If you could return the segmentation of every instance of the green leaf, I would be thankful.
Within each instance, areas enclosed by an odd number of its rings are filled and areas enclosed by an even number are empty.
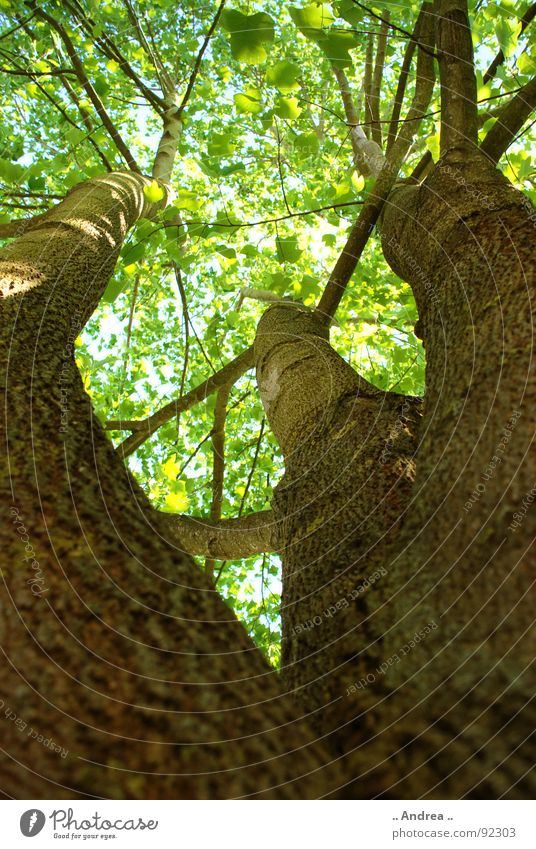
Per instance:
[[[245,114],[256,114],[262,110],[261,92],[258,89],[248,88],[245,92],[234,95],[234,101],[238,112]]]
[[[210,156],[219,157],[223,157],[231,155],[234,153],[236,146],[230,142],[229,138],[226,134],[213,133],[207,149]]]
[[[296,26],[309,38],[314,38],[316,33],[324,27],[328,26],[335,20],[328,6],[312,4],[301,8],[289,6],[289,12]]]
[[[364,14],[364,10],[359,7],[351,0],[340,0],[340,2],[334,4],[334,8],[339,16],[341,17],[353,26],[358,26],[362,24]]]
[[[252,15],[245,15],[236,10],[225,10],[221,19],[223,28],[231,35],[231,51],[234,58],[241,62],[248,64],[259,64],[265,61],[267,55],[264,45],[273,42],[275,36],[273,19],[267,14],[263,12],[256,13]]]
[[[343,68],[353,64],[348,51],[358,46],[358,36],[351,32],[336,30],[330,31],[326,29],[334,20],[333,16],[328,8],[323,6],[310,5],[302,8],[290,7],[290,15],[297,26],[306,37],[318,44],[328,58],[336,67]]]
[[[113,303],[123,290],[126,284],[126,280],[121,280],[116,276],[111,279],[108,283],[102,296],[101,300],[107,303]]]
[[[301,67],[287,60],[282,60],[267,70],[266,77],[268,84],[275,86],[282,94],[287,94],[299,87],[298,79],[301,73]]]
[[[318,136],[313,132],[305,133],[299,135],[294,138],[294,144],[296,149],[300,154],[301,158],[305,158],[317,154],[320,146]]]
[[[187,189],[180,189],[179,194],[173,205],[177,209],[184,210],[197,211],[202,206],[203,202],[197,195],[196,193]]]
[[[293,97],[288,98],[284,97],[280,97],[274,109],[274,114],[285,119],[294,119],[298,117],[302,111],[298,104],[297,98]]]
[[[276,245],[277,257],[281,263],[289,262],[290,263],[295,263],[301,255],[303,251],[298,246],[298,241],[296,237],[283,238],[278,236],[276,239]]]
[[[521,29],[521,21],[515,18],[502,18],[495,24],[495,33],[499,42],[500,47],[506,58],[510,57],[516,50],[518,36]]]
[[[149,202],[153,203],[157,203],[163,199],[165,194],[164,190],[155,179],[150,184],[143,187],[143,191],[146,198]]]

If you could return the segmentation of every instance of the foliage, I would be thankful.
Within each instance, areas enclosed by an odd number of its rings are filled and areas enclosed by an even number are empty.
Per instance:
[[[363,87],[366,40],[388,9],[400,30],[412,30],[418,9],[416,3],[375,2],[372,15],[350,0],[296,6],[270,0],[264,3],[240,2],[225,10],[205,53],[183,116],[184,127],[172,181],[175,200],[156,221],[140,223],[130,234],[99,308],[77,343],[77,358],[100,420],[141,419],[209,376],[251,344],[264,303],[239,296],[243,287],[265,290],[312,305],[317,301],[369,187],[354,170],[346,120],[331,64],[345,69],[357,103]],[[0,82],[3,105],[0,159],[0,179],[5,189],[0,222],[50,207],[80,180],[103,172],[105,160],[115,169],[127,165],[77,77],[60,36],[29,4],[0,0]],[[150,173],[162,122],[144,88],[157,95],[164,67],[183,93],[217,7],[213,3],[164,0],[44,1],[38,6],[63,25],[102,104],[144,173]],[[423,392],[425,356],[413,330],[417,315],[411,291],[385,264],[377,237],[373,236],[351,281],[332,335],[332,343],[364,376],[382,388],[415,395]],[[211,497],[213,396],[163,427],[130,458],[129,464],[157,507],[208,516]],[[275,440],[266,426],[251,372],[233,386],[226,425],[227,464],[221,512],[225,518],[269,508],[271,490],[282,473],[282,459]],[[473,23],[483,114],[534,74],[535,49],[527,34],[519,36],[519,11],[511,1],[473,5]],[[279,566],[276,556],[268,556],[216,565],[218,588],[274,663],[278,659]],[[388,122],[407,40],[398,33],[388,40],[380,103],[382,121]],[[522,135],[501,163],[510,180],[534,195],[534,170],[526,135]],[[427,149],[438,156],[437,118],[440,105],[437,93],[402,171],[407,176]],[[507,59],[491,82],[483,86],[481,74],[501,46]],[[156,202],[163,191],[155,181],[146,192]],[[115,60],[102,49],[109,41],[119,49]],[[496,118],[488,116],[481,129],[484,135]],[[128,433],[117,431],[111,435],[117,445]],[[411,74],[405,103],[412,95],[414,79]]]

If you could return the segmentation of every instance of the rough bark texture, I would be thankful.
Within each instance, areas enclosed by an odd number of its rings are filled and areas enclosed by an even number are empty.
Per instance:
[[[536,518],[529,505],[536,477],[533,413],[535,399],[533,333],[535,210],[481,155],[452,152],[445,156],[420,188],[406,189],[395,194],[383,222],[383,250],[392,267],[412,285],[417,300],[427,358],[426,400],[413,501],[390,572],[390,580],[381,585],[374,627],[386,659],[428,620],[439,625],[402,664],[392,665],[378,686],[367,688],[367,707],[373,711],[376,700],[387,699],[380,738],[370,746],[370,758],[377,761],[399,749],[394,761],[401,779],[393,793],[442,795],[509,796],[532,797],[536,787],[529,741],[534,732],[534,620],[533,573]]]
[[[259,384],[268,418],[285,454],[286,473],[273,498],[283,562],[284,679],[336,755],[343,755],[350,796],[532,798],[536,790],[531,741],[535,727],[534,559],[536,478],[533,411],[536,402],[533,341],[535,210],[480,153],[450,149],[421,186],[400,189],[391,194],[382,225],[384,254],[394,270],[414,287],[427,357],[426,398],[417,446],[418,402],[379,392],[364,382],[337,356],[309,314],[272,306],[261,320],[255,345]]]
[[[271,307],[260,321],[255,344],[258,382],[266,413],[285,455],[285,475],[275,491],[273,502],[279,550],[284,563],[282,607],[283,633],[282,675],[285,683],[320,735],[329,735],[330,750],[337,755],[351,753],[345,767],[350,779],[354,773],[351,751],[363,734],[355,703],[345,692],[367,667],[369,601],[373,588],[388,575],[384,567],[386,546],[395,537],[409,499],[415,472],[414,456],[420,413],[421,400],[379,390],[361,378],[329,345],[324,327],[316,316],[294,305]],[[354,786],[349,794],[366,795],[364,788]]]
[[[2,553],[0,640],[4,659],[0,688],[3,712],[0,743],[5,754],[0,769],[0,785],[5,795],[27,798],[111,797],[164,798],[267,796],[313,798],[333,789],[341,778],[321,774],[325,754],[312,743],[312,735],[281,695],[272,672],[202,572],[164,539],[166,530],[124,467],[94,416],[74,362],[73,343],[98,301],[113,268],[125,233],[140,215],[151,214],[143,195],[144,178],[131,174],[113,174],[82,185],[35,227],[0,253],[0,275],[5,297],[1,304],[1,375],[3,392]]]
[[[161,521],[165,524],[170,539],[179,546],[181,550],[190,554],[222,559],[237,559],[275,550],[275,520],[272,511],[267,510],[232,519],[215,520],[160,512]]]

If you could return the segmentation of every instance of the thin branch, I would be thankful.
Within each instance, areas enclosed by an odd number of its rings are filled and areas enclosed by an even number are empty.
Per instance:
[[[71,69],[53,69],[46,71],[24,70],[13,69],[4,67],[0,67],[0,71],[10,75],[23,76],[31,78],[47,76],[58,76],[64,74],[71,74],[76,76],[74,71]]]
[[[228,383],[234,384],[240,377],[254,365],[253,347],[250,347],[237,357],[186,394],[170,402],[150,416],[143,420],[126,422],[120,420],[110,421],[106,424],[106,430],[122,430],[129,429],[134,432],[118,446],[117,451],[125,458],[132,453],[161,426],[184,411],[204,400],[212,393]]]
[[[241,517],[244,509],[254,473],[257,464],[263,437],[265,425],[265,418],[263,417],[261,422],[252,464],[249,473],[244,492],[242,496],[238,514],[239,517]]]
[[[408,121],[404,122],[387,158],[386,163],[376,180],[351,231],[346,244],[334,267],[315,311],[324,322],[329,323],[332,319],[375,225],[385,202],[393,187],[401,165],[410,148],[420,120],[426,113],[434,88],[434,71],[433,50],[424,50],[419,44],[415,91],[412,103],[408,113]],[[433,46],[434,36],[433,3],[423,4],[423,16],[421,38],[426,45]]]
[[[143,49],[152,65],[158,78],[162,93],[164,97],[168,94],[173,91],[173,83],[158,54],[148,41],[141,25],[138,17],[130,0],[122,0],[127,12],[130,23],[133,27],[140,45]]]
[[[213,467],[212,482],[212,499],[210,513],[211,522],[220,522],[222,513],[222,505],[225,469],[225,425],[227,413],[227,406],[230,392],[232,388],[230,384],[226,384],[218,390],[214,414],[214,422],[212,434]],[[212,578],[214,574],[215,562],[213,558],[207,557],[205,561],[205,571]]]
[[[145,84],[113,41],[103,32],[101,36],[94,37],[94,29],[96,25],[95,20],[88,16],[80,3],[63,0],[66,5],[81,25],[90,39],[94,42],[105,57],[118,63],[123,73],[133,82],[140,93],[155,109],[161,115],[164,104],[162,99]]]
[[[489,131],[481,144],[480,149],[495,165],[514,140],[533,111],[536,107],[536,77],[534,77],[509,101],[501,111],[499,117]]]
[[[352,0],[354,3],[373,17],[378,20],[388,25],[388,27],[410,39],[413,38],[412,33],[394,24],[389,20],[376,13],[369,7],[356,0]],[[436,58],[434,51],[423,41],[419,41],[419,48],[431,56]]]
[[[40,18],[48,23],[58,34],[63,42],[77,76],[89,99],[92,103],[104,126],[109,133],[131,170],[137,173],[141,172],[127,145],[126,145],[119,132],[108,115],[102,101],[86,75],[83,64],[79,58],[71,38],[61,24],[41,9],[37,8],[36,0],[26,0],[28,6],[33,9]]]
[[[281,153],[281,139],[278,122],[275,118],[275,124],[277,140],[277,160],[279,177],[284,203],[289,217],[292,217],[292,212],[288,203],[285,187],[282,168]]]
[[[422,18],[422,8],[416,20],[413,32],[413,37],[408,40],[406,47],[398,81],[388,132],[386,148],[388,153],[395,140],[398,129],[398,124],[410,70],[419,34],[420,26]]]
[[[372,138],[381,148],[382,142],[382,136],[380,120],[380,103],[381,87],[386,53],[387,31],[389,23],[390,14],[388,10],[382,22],[379,36],[374,69],[370,101],[371,101],[371,112],[372,116],[371,133]]]
[[[196,59],[183,97],[179,109],[179,117],[181,116],[190,98],[201,64],[204,54],[217,26],[224,8],[226,0],[221,0],[220,4],[203,42]]]
[[[343,70],[334,65],[332,67],[341,93],[347,121],[350,128],[350,136],[353,153],[354,164],[357,170],[365,177],[370,175],[377,176],[385,162],[384,156],[380,146],[374,141],[368,139],[359,124],[358,113],[353,100],[348,80]]]
[[[366,137],[370,139],[370,128],[373,118],[371,102],[372,77],[373,73],[374,37],[371,32],[367,39],[367,43],[365,59],[365,66],[363,88],[364,86],[364,106],[365,120],[364,124]]]
[[[181,381],[179,391],[179,397],[183,396],[188,364],[190,343],[189,330],[190,318],[186,293],[182,278],[181,269],[173,260],[172,265],[175,278],[179,292],[183,312],[184,332],[185,341],[184,342],[184,352],[183,365],[181,375]],[[180,417],[178,414],[177,419],[177,434],[179,431]]]
[[[487,83],[494,77],[499,66],[503,64],[505,60],[504,54],[501,48],[496,56],[483,76],[483,84]],[[521,20],[521,24],[520,35],[524,32],[536,15],[536,2],[527,8]]]
[[[32,78],[36,86],[43,95],[54,107],[62,116],[65,121],[78,130],[82,131],[78,124],[74,121],[60,103],[59,104],[46,88],[41,84],[37,78]],[[107,170],[112,171],[113,169],[106,156],[100,149],[98,145],[92,137],[88,134],[87,139],[93,147]],[[20,24],[31,37],[35,37],[31,29],[27,27],[26,23]],[[62,76],[60,78],[65,87],[69,85],[67,80]]]
[[[129,358],[133,323],[140,282],[140,276],[138,273],[135,278],[134,285],[130,305],[126,344],[123,360],[123,367],[121,380],[119,390],[119,394],[122,395],[127,371]]]

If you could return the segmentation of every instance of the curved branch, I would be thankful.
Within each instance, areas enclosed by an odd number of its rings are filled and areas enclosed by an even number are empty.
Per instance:
[[[179,117],[181,116],[189,100],[198,74],[202,59],[211,38],[217,26],[225,5],[226,0],[221,0],[220,4],[199,51],[193,68],[183,97],[179,109]]]
[[[262,553],[274,552],[275,519],[271,511],[262,511],[238,518],[215,521],[207,519],[156,511],[163,522],[171,537],[182,549],[190,554],[215,559],[239,559]]]
[[[536,77],[534,77],[509,101],[501,112],[496,122],[487,134],[480,147],[481,151],[496,165],[502,155],[514,140],[524,124],[536,107]]]

